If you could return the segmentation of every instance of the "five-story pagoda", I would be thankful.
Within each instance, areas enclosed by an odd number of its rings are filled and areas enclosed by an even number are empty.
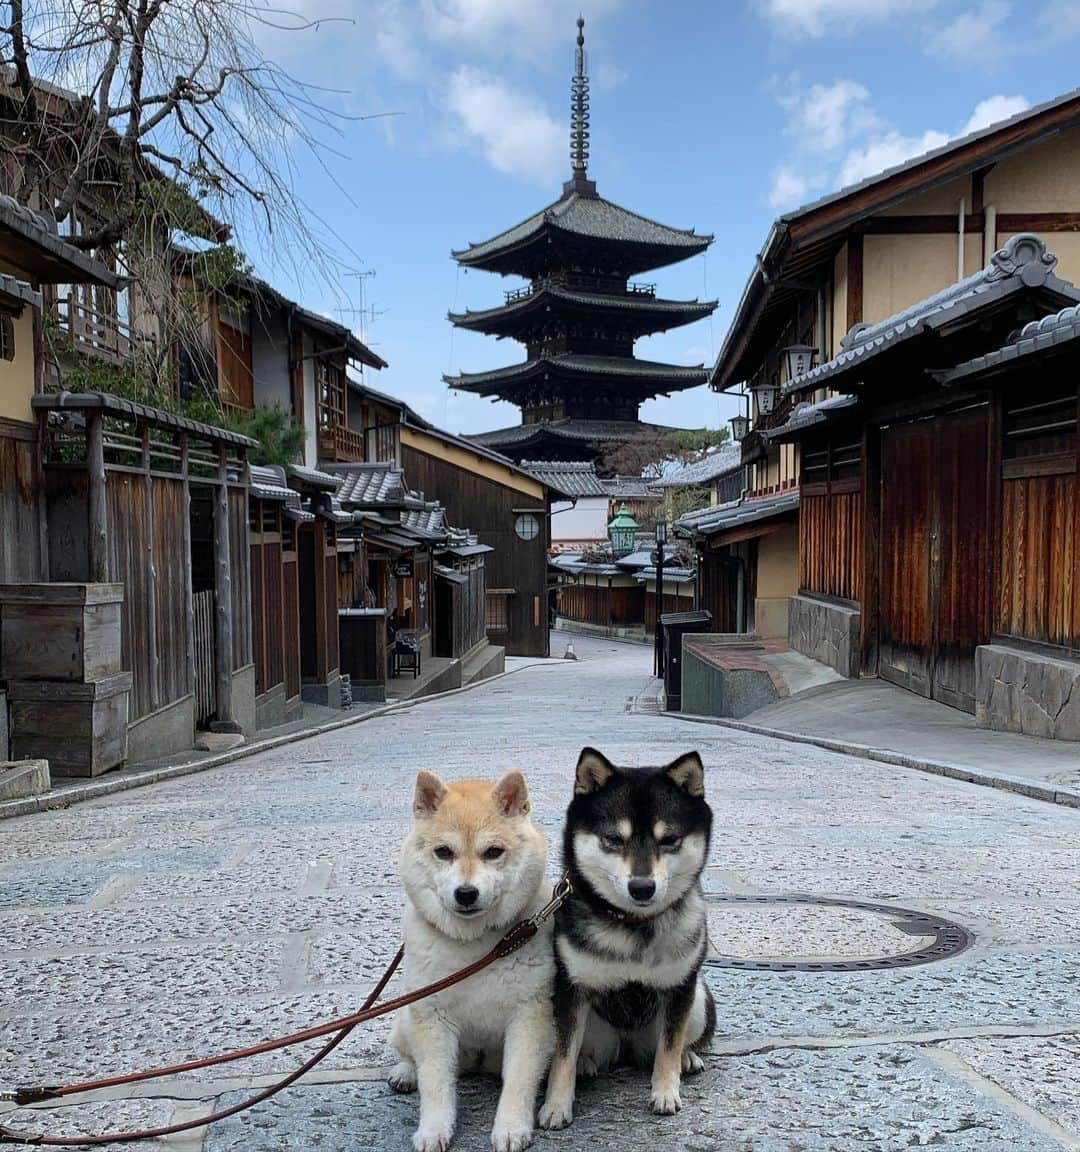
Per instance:
[[[487,241],[452,253],[460,265],[526,278],[529,285],[507,293],[502,307],[449,314],[457,327],[516,340],[526,347],[525,361],[492,371],[443,377],[450,387],[515,403],[522,411],[522,424],[470,437],[515,460],[593,460],[614,442],[629,440],[649,427],[638,420],[642,401],[706,383],[705,366],[688,367],[635,359],[635,339],[705,318],[717,303],[658,299],[654,286],[630,278],[704,252],[713,237],[668,227],[629,211],[597,195],[595,182],[588,178],[589,100],[582,21],[579,17],[572,99],[571,142],[572,174],[559,200],[516,226]]]

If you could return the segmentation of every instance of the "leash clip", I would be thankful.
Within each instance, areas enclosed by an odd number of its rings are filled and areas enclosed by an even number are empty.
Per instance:
[[[532,919],[532,923],[538,928],[560,909],[573,892],[573,887],[567,873],[559,880],[554,886],[551,899]]]

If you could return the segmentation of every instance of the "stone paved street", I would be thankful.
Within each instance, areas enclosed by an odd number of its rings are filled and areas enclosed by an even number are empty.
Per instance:
[[[934,938],[902,918],[858,908],[767,902],[769,896],[798,893],[891,905],[951,919],[974,934],[974,945],[955,957],[924,965],[847,971],[707,969],[720,1013],[720,1033],[703,1075],[684,1084],[682,1113],[662,1120],[649,1115],[647,1078],[629,1070],[582,1089],[575,1125],[537,1140],[539,1150],[641,1146],[733,1152],[883,1152],[927,1146],[957,1152],[1080,1150],[1080,812],[920,773],[635,710],[632,702],[648,688],[651,653],[642,647],[576,639],[579,661],[526,667],[490,684],[173,782],[0,825],[0,1086],[75,1077],[209,1054],[343,1014],[356,1007],[397,945],[400,900],[394,874],[418,766],[457,777],[524,769],[541,823],[555,837],[579,746],[594,743],[616,760],[658,763],[695,744],[702,750],[717,824],[706,886],[714,895],[762,898],[715,903],[710,926],[716,957],[779,962],[866,961],[915,951]],[[394,1096],[384,1084],[386,1022],[351,1036],[305,1084],[208,1132],[153,1145],[189,1152],[409,1150],[417,1099]],[[137,1100],[3,1114],[3,1123],[66,1132],[198,1115],[299,1062],[297,1051],[259,1057],[241,1071],[219,1068],[144,1089]],[[458,1150],[484,1149],[494,1109],[494,1083],[476,1078],[463,1084]]]

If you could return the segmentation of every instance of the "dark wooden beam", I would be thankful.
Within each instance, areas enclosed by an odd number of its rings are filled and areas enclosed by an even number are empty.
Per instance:
[[[108,582],[108,526],[103,416],[99,410],[88,413],[87,442],[89,558],[90,581],[101,583]]]
[[[192,569],[191,512],[191,495],[189,475],[189,437],[187,431],[180,431],[179,443],[183,481],[183,495],[181,506],[183,519],[182,528],[183,554],[181,561],[184,571],[184,594],[186,625],[186,663],[187,691],[194,696],[196,689],[193,576]]]
[[[232,684],[233,641],[232,583],[230,545],[228,466],[228,452],[226,444],[219,444],[217,449],[218,457],[217,482],[215,486],[214,523],[216,623],[215,633],[216,647],[216,678],[217,726],[224,731],[239,730],[234,720]]]
[[[877,676],[879,663],[879,574],[880,552],[880,430],[877,425],[864,425],[862,446],[863,562],[860,584],[860,605],[861,675],[870,677]]]
[[[1036,212],[1034,213],[999,213],[997,217],[997,226],[998,232],[1014,233],[1019,232],[1068,232],[1080,230],[1080,212]]]
[[[143,423],[140,433],[141,445],[141,464],[144,471],[145,532],[147,610],[149,625],[146,638],[148,661],[151,672],[150,693],[151,711],[157,711],[162,705],[160,690],[158,641],[157,634],[157,588],[154,546],[154,479],[151,473],[150,429],[148,424]]]
[[[863,313],[863,236],[853,235],[848,239],[847,256],[847,270],[846,293],[847,304],[846,315],[846,330],[849,331],[856,324],[862,321]]]
[[[972,173],[972,195],[971,212],[980,215],[984,210],[985,177],[994,165],[989,165],[978,169]]]

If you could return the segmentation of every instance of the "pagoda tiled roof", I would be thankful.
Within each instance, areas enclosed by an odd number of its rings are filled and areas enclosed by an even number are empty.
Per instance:
[[[610,357],[568,353],[549,357],[543,357],[483,372],[442,377],[451,387],[463,390],[483,390],[486,386],[512,382],[542,372],[549,372],[577,376],[604,376],[661,382],[670,386],[691,387],[706,382],[707,372],[703,365],[684,366],[641,360],[631,357]]]
[[[601,197],[571,191],[553,203],[511,228],[486,241],[452,252],[454,259],[464,266],[483,266],[485,262],[503,255],[537,237],[547,230],[613,243],[674,250],[673,259],[682,259],[703,251],[712,241],[713,237],[670,227],[621,207]]]
[[[559,420],[516,425],[487,432],[470,434],[466,438],[496,449],[501,447],[513,449],[532,440],[554,439],[582,445],[592,442],[616,442],[629,440],[646,432],[670,433],[673,429],[663,426],[633,421],[575,419]]]
[[[536,291],[522,295],[500,306],[448,314],[450,321],[459,327],[480,328],[492,321],[507,320],[549,307],[553,303],[591,311],[615,310],[644,318],[651,315],[665,318],[668,327],[694,322],[711,314],[717,306],[717,301],[680,301],[657,298],[644,292],[630,292],[619,294],[573,290],[554,284],[546,284]]]

